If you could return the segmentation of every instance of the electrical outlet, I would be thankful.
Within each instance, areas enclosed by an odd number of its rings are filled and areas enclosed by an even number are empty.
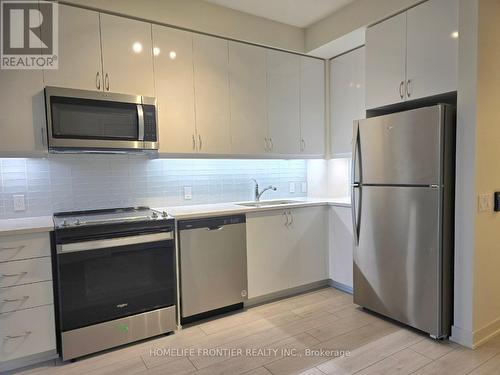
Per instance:
[[[295,183],[291,182],[289,184],[289,192],[291,193],[295,193]]]
[[[307,193],[307,184],[306,182],[302,182],[301,185],[301,192],[303,193]]]
[[[184,188],[184,200],[191,200],[192,198],[192,187],[188,186],[187,186],[185,187]]]
[[[26,209],[25,196],[23,195],[13,195],[14,212],[15,211],[25,211]]]
[[[478,211],[481,212],[488,212],[492,210],[492,199],[490,194],[479,194],[478,199]]]

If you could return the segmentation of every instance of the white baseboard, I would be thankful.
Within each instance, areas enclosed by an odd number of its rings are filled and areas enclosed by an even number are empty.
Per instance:
[[[341,291],[351,294],[353,294],[353,289],[351,286],[329,279],[329,286],[330,286]]]
[[[471,331],[465,330],[456,326],[452,325],[452,331],[451,335],[449,339],[454,342],[466,347],[473,349],[474,348],[473,341],[473,334]]]
[[[55,350],[49,351],[24,357],[3,362],[0,362],[0,373],[7,371],[19,369],[35,365],[55,359],[59,357]]]
[[[319,289],[329,285],[329,280],[320,280],[322,281],[315,282],[305,285],[284,290],[276,292],[261,296],[250,298],[244,302],[245,307],[249,307],[271,302],[284,298]]]

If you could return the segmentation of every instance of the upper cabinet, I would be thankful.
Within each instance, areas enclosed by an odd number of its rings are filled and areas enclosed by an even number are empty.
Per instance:
[[[300,131],[301,135],[300,144],[300,150],[302,154],[321,156],[325,155],[325,62],[322,60],[302,56],[300,62]]]
[[[229,104],[229,81],[228,58],[228,41],[203,35],[193,34],[193,49],[196,125],[198,140],[198,151],[207,154],[228,154],[231,150],[231,142]]]
[[[367,29],[366,34],[366,108],[375,108],[391,104],[397,103],[404,100],[404,94],[406,54],[406,13],[402,13],[381,23]]]
[[[300,56],[294,54],[271,50],[267,50],[268,77],[268,111],[270,151],[275,154],[300,154]]]
[[[458,0],[430,0],[405,12],[367,29],[366,36],[366,105],[368,109],[375,108],[415,99],[456,91],[457,86],[458,32]]]
[[[457,91],[458,61],[458,0],[432,0],[410,9],[407,13],[407,99],[413,99],[420,98],[442,93]]]
[[[229,62],[231,133],[233,154],[254,155],[263,154],[270,151],[269,147],[267,115],[267,77],[266,50],[260,47],[229,41]]]
[[[365,118],[365,48],[363,47],[333,59],[330,62],[330,86],[331,130],[330,134],[331,138],[331,157],[346,157],[350,156],[352,149],[353,121]]]
[[[192,33],[174,29],[153,25],[153,38],[155,85],[158,109],[159,137],[160,153],[192,153],[197,151],[197,139],[195,117],[194,94],[193,57],[193,38]]]
[[[151,24],[121,17],[105,14],[100,14],[103,73],[103,86],[106,91],[154,97],[153,69],[153,56],[151,36]]]
[[[61,4],[59,6],[59,44],[58,69],[44,71],[44,76],[45,84],[49,86],[56,86],[74,88],[88,90],[102,90],[103,86],[102,73],[100,41],[99,22],[99,13]]]

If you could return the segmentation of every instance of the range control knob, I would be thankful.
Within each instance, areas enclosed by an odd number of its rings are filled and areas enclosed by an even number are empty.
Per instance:
[[[67,221],[68,220],[63,220],[62,224],[60,225],[63,227],[67,227],[69,225]]]
[[[153,219],[157,219],[158,217],[158,215],[154,210],[151,216]]]
[[[165,210],[164,212],[163,210],[162,215],[163,218],[167,218],[168,216],[168,214]]]
[[[74,224],[74,225],[78,226],[81,225],[81,221],[78,219],[77,219]]]

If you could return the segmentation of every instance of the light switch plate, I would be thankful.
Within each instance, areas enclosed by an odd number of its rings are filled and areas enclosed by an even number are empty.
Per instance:
[[[191,200],[192,198],[192,188],[191,186],[187,186],[185,187],[184,188],[184,200]]]
[[[295,184],[294,182],[290,182],[289,185],[289,192],[291,193],[295,193]]]
[[[302,182],[301,185],[301,192],[303,193],[307,193],[307,184],[306,182]]]
[[[492,199],[491,194],[479,194],[478,199],[478,211],[481,212],[488,212],[492,210]]]
[[[25,211],[26,209],[25,196],[23,195],[13,195],[13,199],[14,211]]]

